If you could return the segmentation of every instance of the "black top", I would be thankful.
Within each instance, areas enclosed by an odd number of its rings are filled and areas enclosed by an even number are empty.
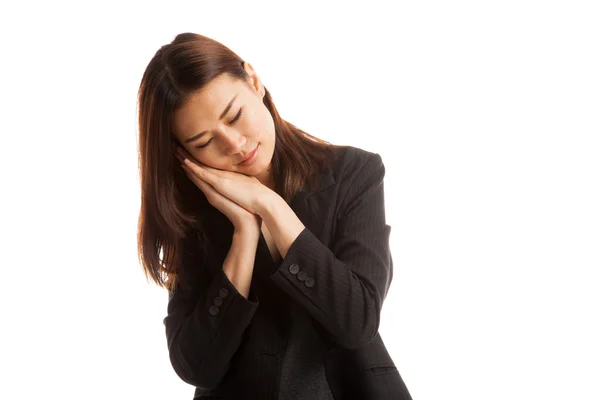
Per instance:
[[[231,244],[233,226],[225,216],[217,211],[206,216],[211,228],[208,251],[201,253],[199,244],[187,246],[180,286],[171,293],[164,322],[170,359],[174,370],[181,379],[196,387],[194,399],[247,399],[274,400],[282,398],[328,398],[328,388],[335,399],[407,399],[411,398],[378,332],[380,312],[392,279],[393,266],[389,245],[390,226],[386,224],[383,183],[385,168],[378,154],[352,147],[338,148],[333,171],[321,173],[316,191],[298,193],[289,204],[305,227],[288,251],[285,258],[274,263],[262,233],[257,248],[255,265],[248,300],[238,293],[221,268]]]
[[[315,330],[313,324],[313,319],[304,310],[294,303],[290,303],[290,315],[292,319],[292,324],[285,355],[283,361],[279,393],[279,400],[334,400],[333,395],[326,378],[324,361],[327,354],[327,349]]]

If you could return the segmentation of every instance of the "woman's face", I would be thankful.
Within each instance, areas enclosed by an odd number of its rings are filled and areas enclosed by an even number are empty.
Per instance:
[[[173,132],[180,144],[199,162],[214,168],[237,172],[256,177],[265,185],[271,180],[270,167],[275,145],[275,130],[273,118],[263,102],[262,84],[250,65],[246,62],[245,67],[250,76],[247,84],[242,81],[233,79],[228,74],[223,74],[214,79],[202,89],[192,95],[187,103],[175,113],[173,121]],[[257,153],[250,158],[254,161],[249,165],[239,163],[256,149]]]

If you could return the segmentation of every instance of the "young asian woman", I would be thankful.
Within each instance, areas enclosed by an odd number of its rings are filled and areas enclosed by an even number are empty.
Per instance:
[[[390,227],[385,220],[384,183],[385,168],[381,155],[355,147],[334,145],[305,132],[281,118],[267,89],[252,66],[220,42],[199,34],[183,33],[157,51],[144,72],[138,93],[139,161],[142,200],[139,219],[138,244],[140,260],[147,277],[168,290],[167,316],[163,319],[170,360],[176,375],[195,388],[194,399],[411,399],[409,393],[378,332],[382,306],[393,277],[393,265],[389,243]]]

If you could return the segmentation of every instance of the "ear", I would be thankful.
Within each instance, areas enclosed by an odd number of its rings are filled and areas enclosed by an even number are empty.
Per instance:
[[[244,62],[244,70],[245,68],[247,75],[248,73],[248,82],[251,87],[258,93],[264,93],[264,89],[262,83],[259,78],[251,64],[247,62]]]

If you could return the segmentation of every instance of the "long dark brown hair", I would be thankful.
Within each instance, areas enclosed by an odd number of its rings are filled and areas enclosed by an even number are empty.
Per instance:
[[[193,33],[180,33],[172,42],[161,47],[152,58],[143,74],[138,93],[138,122],[139,126],[138,157],[141,188],[141,204],[138,222],[138,257],[147,279],[151,278],[159,286],[174,290],[181,271],[182,253],[185,241],[199,225],[198,221],[209,205],[202,191],[186,177],[174,154],[175,138],[171,128],[173,113],[183,106],[191,94],[199,90],[221,74],[228,74],[235,79],[246,80],[248,76],[244,68],[245,61],[224,45],[208,37]],[[276,192],[289,202],[292,197],[308,183],[312,188],[321,169],[329,169],[334,155],[332,148],[337,146],[308,134],[281,118],[266,87],[264,103],[273,117],[276,137],[272,164]]]

